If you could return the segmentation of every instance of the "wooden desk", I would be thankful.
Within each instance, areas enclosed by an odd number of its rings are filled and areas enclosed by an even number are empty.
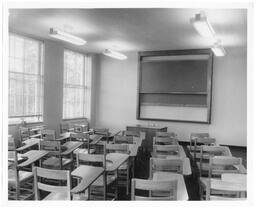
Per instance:
[[[26,158],[26,160],[18,165],[18,167],[21,167],[28,166],[39,160],[43,157],[48,154],[48,151],[40,150],[31,150],[21,155],[22,158]]]
[[[123,163],[129,159],[129,155],[128,154],[120,153],[110,153],[106,155],[106,171],[114,171],[118,169]]]
[[[176,159],[182,158],[183,162],[183,175],[191,175],[192,173],[191,167],[190,164],[190,159],[186,157],[185,158],[181,157],[171,156],[167,156],[166,159],[173,159],[178,158]]]
[[[23,143],[25,144],[20,147],[15,150],[19,152],[22,151],[23,151],[32,147],[36,145],[39,145],[39,142],[42,140],[38,138],[32,138],[28,139],[22,142]]]
[[[74,170],[71,174],[72,176],[79,177],[81,180],[79,184],[70,191],[73,193],[77,193],[82,192],[86,189],[104,173],[104,169],[101,167],[97,167],[85,165],[80,165],[79,167]]]
[[[177,200],[188,200],[188,195],[184,179],[183,175],[175,173],[165,172],[155,172],[153,175],[153,180],[157,181],[161,181],[176,180],[176,179],[178,180],[177,191]]]
[[[61,153],[62,156],[71,154],[74,150],[83,145],[83,142],[73,141],[69,141],[65,143],[61,146],[67,148],[66,150]]]
[[[144,141],[143,146],[145,146],[146,150],[150,152],[152,151],[153,138],[156,134],[156,132],[167,132],[167,127],[155,126],[144,126],[140,125],[142,126],[128,126],[127,125],[126,130],[129,130],[134,131],[141,132],[141,131],[146,133],[146,137]]]

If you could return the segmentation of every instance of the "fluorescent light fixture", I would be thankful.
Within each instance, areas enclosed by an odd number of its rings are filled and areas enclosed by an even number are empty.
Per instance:
[[[211,49],[215,55],[216,56],[225,56],[226,54],[226,52],[223,46],[218,42],[216,42],[211,48]]]
[[[204,13],[202,11],[200,14],[196,14],[195,17],[190,19],[190,21],[193,25],[194,27],[201,36],[205,37],[209,37],[214,38],[215,36],[215,32],[208,20]]]
[[[104,50],[103,54],[107,56],[109,56],[113,58],[120,59],[118,60],[123,60],[127,59],[127,56],[118,52],[108,49],[107,49],[105,50]]]
[[[77,45],[83,45],[87,42],[84,39],[80,38],[65,32],[51,28],[50,29],[49,34],[50,36],[55,38],[58,39],[71,43]]]

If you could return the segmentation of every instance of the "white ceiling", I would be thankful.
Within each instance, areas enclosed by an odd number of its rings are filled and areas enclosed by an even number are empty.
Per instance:
[[[138,9],[133,9],[11,9],[9,17],[9,26],[10,30],[24,34],[28,34],[43,39],[48,39],[55,40],[48,36],[49,28],[52,27],[73,32],[71,33],[87,40],[87,45],[76,47],[82,51],[99,53],[108,48],[125,52],[130,51],[161,50],[179,49],[200,48],[209,48],[213,41],[203,37],[198,34],[188,20],[201,11],[205,12],[217,35],[221,40],[224,47],[246,47],[247,41],[247,14],[246,9],[170,9],[160,8],[144,9],[142,8]]]

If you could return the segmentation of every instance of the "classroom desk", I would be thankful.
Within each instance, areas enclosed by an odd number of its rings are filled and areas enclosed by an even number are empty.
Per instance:
[[[66,148],[66,150],[62,152],[61,153],[62,156],[71,154],[74,150],[83,145],[83,142],[75,141],[69,141],[65,143],[61,146]]]
[[[79,167],[74,170],[71,174],[72,176],[79,177],[81,180],[79,184],[70,191],[73,193],[78,193],[83,191],[86,189],[94,182],[104,173],[104,169],[101,167],[97,167],[85,165],[80,165]]]
[[[186,157],[185,158],[176,156],[166,156],[166,159],[180,159],[180,157],[183,161],[183,167],[182,172],[183,170],[183,175],[191,175],[192,173],[191,167],[190,164],[190,159]]]
[[[29,139],[28,139],[22,142],[23,145],[15,150],[19,152],[22,151],[23,151],[32,147],[36,145],[39,145],[39,142],[42,140],[38,138],[31,138]]]
[[[178,180],[177,189],[177,200],[188,200],[188,195],[184,179],[183,175],[175,173],[167,172],[155,172],[153,175],[153,180],[156,181],[161,181],[176,180],[176,179]]]
[[[123,163],[129,159],[129,155],[124,153],[110,153],[106,155],[106,171],[116,171]]]
[[[39,160],[43,157],[48,154],[48,151],[40,150],[31,150],[21,155],[22,158],[26,158],[26,160],[18,165],[18,167],[22,167],[30,165],[35,163],[35,162]]]

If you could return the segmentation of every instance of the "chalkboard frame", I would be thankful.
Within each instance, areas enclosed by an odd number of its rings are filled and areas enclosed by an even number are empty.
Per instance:
[[[136,119],[139,120],[163,121],[181,122],[192,123],[210,124],[211,123],[211,119],[212,97],[212,88],[213,66],[213,54],[211,50],[212,49],[187,49],[185,50],[176,50],[154,51],[146,51],[138,52],[138,65],[137,96]],[[140,95],[142,87],[141,88],[142,82],[142,62],[143,58],[147,57],[162,56],[176,56],[179,55],[207,55],[209,56],[207,68],[207,117],[206,121],[184,120],[183,120],[171,119],[173,118],[167,119],[151,118],[141,117],[141,110],[140,112],[141,106]]]

